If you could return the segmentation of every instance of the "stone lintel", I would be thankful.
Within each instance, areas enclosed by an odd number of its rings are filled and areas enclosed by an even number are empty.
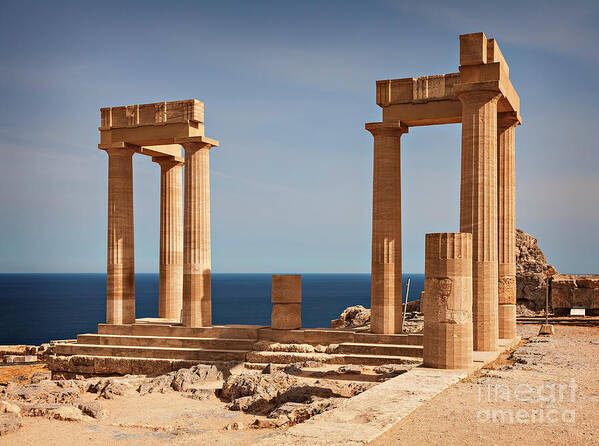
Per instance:
[[[409,103],[393,104],[383,108],[383,121],[401,121],[404,125],[409,127],[431,125],[461,123],[461,119],[462,107],[460,101],[455,98],[440,100],[418,103]]]
[[[129,149],[133,150],[137,153],[155,158],[162,157],[168,157],[178,161],[184,161],[180,154],[181,154],[181,148],[180,144],[158,145],[159,146],[144,147],[120,141],[112,144],[98,144],[98,148],[101,150],[118,149]]]
[[[450,99],[455,99],[453,92],[453,86],[460,82],[460,73],[451,73],[428,76],[423,76],[416,78],[411,77],[407,78],[380,80],[376,82],[376,103],[383,108],[395,104],[424,103],[430,101],[434,101]]]

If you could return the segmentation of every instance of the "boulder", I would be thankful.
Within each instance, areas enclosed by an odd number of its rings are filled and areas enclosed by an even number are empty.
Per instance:
[[[7,401],[0,401],[0,414],[8,413],[13,414],[19,417],[21,416],[21,410],[19,406],[15,404],[11,403]]]
[[[365,327],[370,325],[370,321],[371,313],[370,309],[368,309],[360,305],[352,306],[347,308],[343,311],[338,319],[331,321],[331,328],[356,327]]]
[[[91,393],[98,393],[98,398],[109,399],[115,399],[116,397],[125,395],[135,391],[133,385],[125,381],[117,379],[110,378],[108,379],[101,379],[94,383],[93,382],[88,386],[87,391]]]
[[[137,389],[140,394],[155,393],[164,393],[172,391],[183,392],[193,391],[197,386],[207,382],[214,382],[224,378],[224,374],[229,372],[227,367],[220,369],[214,365],[199,364],[190,368],[178,370],[165,375],[162,375],[141,383]]]
[[[82,402],[77,404],[77,408],[85,415],[89,416],[96,419],[101,419],[106,417],[108,413],[105,409],[95,402]]]
[[[268,416],[269,419],[275,419],[276,427],[288,427],[302,422],[314,416],[337,406],[340,399],[333,398],[329,399],[324,399],[315,397],[307,404],[291,402],[284,403],[271,412]]]
[[[326,380],[319,380],[306,382],[282,372],[278,372],[270,374],[254,374],[246,373],[231,377],[224,383],[220,397],[232,403],[228,406],[232,410],[239,410],[256,414],[266,414],[283,404],[288,402],[301,403],[311,403],[314,397],[325,398],[348,398],[356,395],[372,387],[373,383],[341,382]]]
[[[83,421],[87,418],[79,408],[72,406],[62,406],[48,411],[48,418],[63,421]]]

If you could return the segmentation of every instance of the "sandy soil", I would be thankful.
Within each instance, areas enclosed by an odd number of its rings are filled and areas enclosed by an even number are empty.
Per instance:
[[[198,401],[184,397],[177,393],[166,394],[150,394],[143,396],[126,396],[113,400],[101,401],[101,405],[108,410],[108,417],[98,421],[91,418],[84,422],[69,422],[47,419],[40,417],[23,417],[23,427],[17,432],[0,438],[0,445],[29,445],[94,446],[118,444],[123,446],[144,445],[244,445],[251,444],[263,435],[267,434],[269,430],[248,428],[249,423],[257,417],[227,410],[219,400]],[[239,431],[224,431],[224,426],[234,422],[242,423],[246,427]]]
[[[555,326],[556,335],[548,338],[534,339],[515,351],[516,362],[502,357],[491,367],[445,391],[420,407],[372,443],[372,446],[407,445],[440,445],[451,444],[484,445],[519,444],[532,445],[586,445],[599,444],[599,327],[581,327]],[[522,336],[532,336],[538,332],[539,326],[528,325],[517,327]]]

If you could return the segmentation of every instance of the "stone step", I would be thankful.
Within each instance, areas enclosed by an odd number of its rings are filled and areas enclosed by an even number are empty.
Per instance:
[[[153,347],[133,346],[94,345],[86,344],[58,344],[54,346],[54,354],[59,355],[79,355],[102,356],[130,357],[147,358],[174,359],[197,360],[226,361],[232,360],[245,361],[245,352],[238,350],[223,350],[184,348]]]
[[[299,362],[312,361],[317,361],[329,364],[346,364],[369,365],[396,364],[403,364],[420,363],[422,359],[415,357],[387,355],[349,354],[300,353],[294,352],[252,351],[247,353],[246,358],[246,362],[251,363],[265,363],[288,364]]]
[[[135,324],[98,324],[98,334],[126,335],[133,336],[150,336],[173,337],[219,338],[236,339],[257,339],[259,330],[265,327],[254,325],[236,325],[201,327],[184,327],[180,325],[157,324],[145,323],[137,323]]]
[[[276,330],[267,327],[259,330],[258,335],[259,340],[263,340],[282,343],[302,343],[314,345],[322,345],[337,344],[351,342],[377,344],[418,345],[423,345],[423,335],[407,333],[403,334],[379,334],[367,332],[360,332],[350,329],[309,329],[287,330]]]
[[[82,334],[77,336],[77,344],[98,345],[129,346],[163,347],[176,348],[193,348],[219,350],[239,350],[246,351],[251,350],[255,341],[251,339],[208,338],[182,337],[158,336],[142,336],[120,335],[94,334]]]
[[[283,343],[308,344],[315,345],[324,345],[335,344],[343,342],[353,342],[355,333],[350,330],[328,329],[312,329],[282,330],[272,329],[267,327],[258,331],[258,336],[259,340]]]
[[[422,358],[423,354],[423,347],[419,345],[407,345],[385,344],[353,343],[343,343],[338,346],[337,352],[343,354],[358,354],[373,355],[396,356],[401,356],[418,357]]]
[[[344,364],[369,365],[398,364],[417,364],[422,362],[421,358],[405,356],[376,355],[359,354],[340,354],[344,359]]]
[[[358,343],[379,344],[415,345],[423,345],[423,334],[417,333],[395,334],[358,333],[356,333],[352,342]]]
[[[209,364],[213,361],[201,360],[170,359],[160,358],[132,357],[122,357],[91,355],[77,355],[59,356],[53,355],[48,358],[47,366],[52,372],[53,379],[67,379],[74,378],[79,375],[83,375],[84,377],[114,375],[156,375],[165,374],[183,368],[189,368],[199,363]]]

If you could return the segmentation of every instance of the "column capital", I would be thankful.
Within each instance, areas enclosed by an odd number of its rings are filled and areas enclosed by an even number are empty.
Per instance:
[[[196,150],[207,148],[208,149],[219,146],[219,141],[202,136],[197,136],[195,137],[189,137],[175,138],[175,143],[181,144],[186,151],[191,150],[195,151]]]
[[[158,164],[163,168],[169,168],[184,164],[184,159],[180,157],[172,156],[153,156],[152,161]]]
[[[511,127],[514,127],[522,123],[520,115],[516,112],[507,112],[503,113],[497,113],[497,128],[499,133],[503,132]]]
[[[114,155],[131,156],[139,150],[139,146],[123,142],[112,144],[98,144],[98,149],[103,150],[110,156]]]
[[[463,104],[468,103],[481,103],[493,102],[497,103],[502,96],[501,91],[491,88],[476,88],[475,83],[467,83],[463,84],[458,84],[454,87],[455,95]]]
[[[378,135],[391,136],[397,136],[399,137],[403,134],[409,132],[409,128],[400,121],[386,121],[382,122],[373,122],[365,124],[365,129],[370,132],[374,136]]]

